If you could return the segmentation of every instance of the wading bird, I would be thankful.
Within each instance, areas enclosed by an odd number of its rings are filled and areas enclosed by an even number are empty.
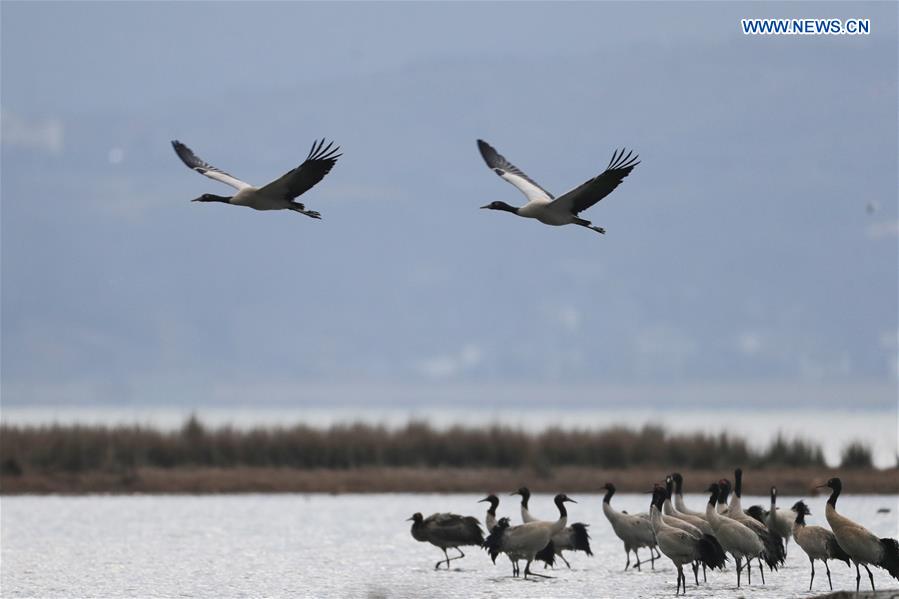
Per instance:
[[[469,516],[465,517],[450,513],[436,513],[426,518],[420,513],[416,513],[408,520],[413,522],[411,529],[412,536],[419,542],[427,542],[443,550],[446,559],[438,561],[435,565],[436,570],[443,562],[449,570],[451,560],[460,559],[466,555],[459,547],[471,545],[480,546],[484,543],[483,532],[477,519]],[[451,558],[447,554],[447,548],[455,548],[460,554]]]
[[[899,580],[899,543],[893,538],[879,538],[859,524],[840,514],[836,510],[836,504],[842,489],[841,479],[836,477],[828,480],[822,487],[827,487],[831,488],[831,494],[827,501],[825,515],[828,522],[840,547],[846,552],[855,565],[857,573],[857,584],[856,593],[859,589],[861,576],[859,569],[859,564],[863,566],[868,573],[872,589],[875,590],[873,576],[868,566],[869,564],[885,569],[893,577]]]
[[[735,476],[735,483],[733,495],[725,515],[743,524],[755,532],[764,545],[764,551],[759,557],[759,567],[763,584],[765,583],[762,563],[763,559],[770,569],[774,570],[785,563],[785,557],[783,541],[777,534],[769,530],[765,524],[757,520],[743,510],[741,502],[742,494],[742,478],[743,472],[741,468],[736,468],[734,472]],[[722,481],[729,485],[729,481]]]
[[[665,499],[665,491],[657,486],[653,494],[653,498],[650,509],[650,518],[660,551],[673,562],[677,570],[677,595],[683,587],[684,595],[686,591],[686,581],[682,566],[689,563],[693,564],[694,578],[698,587],[698,567],[700,563],[705,567],[716,568],[723,568],[727,559],[714,537],[700,533],[697,537],[687,531],[671,526],[664,520],[661,512]]]
[[[624,570],[626,571],[630,565],[630,552],[633,551],[637,560],[635,567],[641,570],[641,563],[638,552],[639,548],[646,547],[650,549],[652,567],[654,570],[654,562],[657,557],[652,550],[657,546],[651,523],[648,518],[617,511],[611,505],[611,500],[616,490],[615,486],[608,481],[603,487],[606,491],[603,500],[603,513],[609,521],[616,535],[622,540],[626,552],[627,560]]]
[[[572,224],[583,226],[599,233],[605,233],[604,229],[578,216],[578,214],[594,205],[612,192],[639,162],[633,152],[624,155],[624,150],[616,151],[604,172],[557,198],[541,187],[518,168],[513,165],[482,139],[476,141],[481,154],[486,163],[500,177],[513,185],[526,196],[528,201],[524,206],[514,207],[502,201],[495,201],[480,208],[509,212],[525,218],[532,218],[548,225],[558,226]]]
[[[714,483],[707,489],[711,494],[706,509],[706,516],[715,531],[715,535],[723,549],[732,555],[735,559],[737,576],[737,586],[740,587],[742,564],[744,558],[746,561],[746,566],[748,583],[751,584],[751,559],[758,557],[764,552],[764,545],[756,533],[741,523],[718,513],[716,506],[718,502],[721,489],[719,483]]]
[[[333,142],[324,147],[324,140],[314,143],[305,161],[281,177],[259,188],[253,186],[207,163],[194,154],[187,146],[176,140],[172,144],[179,158],[191,169],[205,176],[235,188],[238,192],[232,196],[222,196],[206,193],[191,201],[206,202],[220,202],[233,205],[249,207],[258,210],[273,210],[288,209],[316,219],[322,218],[318,212],[306,209],[304,205],[293,200],[317,184],[332,168],[341,154],[337,154],[339,147],[332,148]]]
[[[485,524],[489,535],[498,524],[496,514],[496,510],[499,504],[499,500],[496,495],[491,494],[478,502],[488,502],[490,505],[485,516]],[[535,561],[542,561],[546,564],[545,568],[554,566],[555,558],[555,547],[551,541],[547,546],[536,554]],[[512,560],[513,564],[513,575],[518,576],[518,565],[516,561]]]
[[[589,556],[593,555],[589,542],[590,537],[587,531],[588,524],[576,522],[558,532],[552,539],[555,555],[561,559],[570,570],[570,564],[564,556],[562,551],[583,551]],[[520,506],[522,522],[540,521],[530,513],[528,505],[531,493],[528,488],[523,486],[511,494],[518,494],[522,497]],[[541,559],[539,553],[537,559]]]
[[[824,562],[831,592],[833,590],[831,575],[827,561],[831,559],[843,561],[851,568],[850,557],[839,545],[833,533],[823,527],[806,525],[805,516],[812,514],[803,501],[799,501],[794,504],[791,511],[796,514],[793,531],[793,535],[796,542],[807,555],[811,565],[811,575],[809,588],[811,592],[815,571],[813,562],[817,559]]]
[[[786,557],[789,543],[793,533],[793,526],[797,513],[793,510],[781,510],[776,506],[777,494],[777,489],[773,485],[770,490],[770,508],[766,515],[765,522],[769,529],[781,537],[784,541],[784,557]]]
[[[508,518],[501,518],[483,544],[494,562],[498,553],[506,553],[513,563],[513,577],[518,575],[518,561],[526,560],[526,567],[524,573],[524,579],[529,575],[547,578],[548,576],[531,572],[529,568],[531,563],[536,559],[536,554],[549,545],[553,536],[566,527],[567,521],[567,511],[564,504],[568,502],[577,503],[562,493],[555,496],[554,502],[559,511],[559,519],[553,522],[539,521],[534,521],[515,526],[509,526]]]

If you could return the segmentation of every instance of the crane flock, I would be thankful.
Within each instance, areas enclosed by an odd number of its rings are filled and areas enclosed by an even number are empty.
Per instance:
[[[683,500],[683,475],[674,472],[662,483],[653,483],[648,512],[630,514],[613,508],[611,504],[616,489],[613,483],[605,483],[602,508],[614,534],[623,544],[626,554],[625,572],[630,568],[632,551],[636,560],[635,570],[642,569],[638,549],[648,549],[653,570],[656,558],[667,557],[676,569],[676,595],[687,593],[687,580],[683,566],[692,567],[695,586],[700,586],[698,570],[703,567],[703,583],[707,583],[706,570],[727,570],[732,563],[739,589],[745,572],[747,584],[751,584],[752,561],[756,560],[763,585],[765,568],[775,572],[785,564],[786,521],[790,521],[788,534],[806,554],[811,565],[810,592],[814,583],[814,561],[823,561],[831,591],[833,587],[828,560],[842,561],[856,568],[856,592],[860,587],[860,566],[866,570],[873,591],[874,579],[869,566],[882,568],[899,581],[899,543],[893,538],[879,538],[859,524],[837,512],[836,504],[842,490],[841,480],[833,477],[821,486],[832,490],[824,511],[830,529],[806,524],[805,517],[812,513],[805,501],[798,501],[788,510],[776,510],[776,488],[772,487],[770,510],[755,505],[745,511],[742,506],[742,468],[734,472],[736,483],[731,496],[729,480],[719,479],[708,486],[709,499],[703,511],[690,510]],[[459,547],[467,545],[479,546],[486,550],[494,565],[499,554],[506,554],[512,565],[512,578],[518,578],[521,573],[519,562],[526,562],[522,578],[551,576],[531,571],[534,561],[544,561],[547,567],[554,566],[554,558],[559,557],[572,569],[562,551],[582,551],[588,556],[593,556],[585,523],[568,524],[567,503],[578,503],[563,493],[557,494],[553,501],[558,512],[556,520],[541,520],[530,513],[530,490],[523,486],[511,494],[520,496],[520,524],[513,524],[511,517],[497,517],[499,498],[493,493],[479,501],[489,503],[485,518],[487,529],[485,537],[476,518],[443,513],[424,518],[419,512],[413,516],[412,536],[419,541],[428,542],[444,551],[444,557],[434,568],[465,556]],[[447,548],[456,548],[459,556],[449,557]]]

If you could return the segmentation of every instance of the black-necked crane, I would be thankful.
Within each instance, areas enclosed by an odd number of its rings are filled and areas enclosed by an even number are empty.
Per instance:
[[[531,493],[527,487],[523,486],[509,495],[521,495],[520,508],[521,518],[523,523],[539,520],[530,514],[528,506]]]
[[[762,584],[765,584],[765,571],[761,564],[763,559],[770,569],[775,570],[786,561],[783,542],[779,536],[769,530],[767,526],[743,511],[742,499],[743,495],[743,468],[737,468],[734,472],[734,493],[730,500],[730,504],[724,515],[737,521],[750,529],[757,534],[765,549],[759,557],[759,571],[762,576]],[[729,481],[725,480],[724,482],[730,485]]]
[[[563,551],[583,551],[589,556],[593,555],[589,542],[590,537],[587,531],[588,524],[577,522],[564,528],[552,537],[552,541],[554,552],[570,570],[570,564],[563,554]],[[527,487],[523,486],[511,494],[517,494],[521,496],[520,508],[522,521],[527,522],[540,521],[529,512],[529,501],[531,494]]]
[[[683,587],[684,595],[686,591],[686,579],[682,568],[684,564],[692,563],[695,581],[698,587],[698,577],[697,573],[699,564],[712,568],[723,568],[727,561],[726,555],[721,551],[721,547],[713,537],[701,533],[697,536],[668,524],[663,517],[662,509],[665,499],[665,491],[657,486],[653,493],[653,498],[650,509],[650,519],[660,551],[673,562],[677,570],[677,595]]]
[[[825,515],[839,545],[849,556],[856,568],[857,574],[857,593],[859,589],[861,576],[859,569],[859,564],[863,566],[868,573],[872,589],[874,591],[874,579],[868,565],[872,565],[885,569],[893,577],[899,580],[899,544],[896,539],[888,538],[879,538],[861,525],[840,514],[836,510],[836,504],[842,489],[842,483],[840,478],[835,477],[828,480],[822,487],[827,487],[831,488],[831,494],[827,501]]]
[[[681,529],[697,538],[707,535],[714,546],[716,551],[723,556],[724,552],[714,535],[712,527],[705,519],[678,512],[672,503],[672,492],[674,483],[673,478],[668,476],[664,487],[658,486],[657,491],[662,494],[664,500],[662,506],[662,519],[667,524]],[[706,567],[703,562],[703,569],[704,581],[706,581]]]
[[[832,532],[820,526],[806,525],[805,516],[812,513],[803,501],[798,501],[793,506],[791,512],[796,514],[793,530],[793,535],[797,544],[808,556],[811,566],[811,575],[809,588],[811,592],[815,574],[814,563],[816,559],[824,562],[827,574],[830,590],[833,590],[831,575],[827,561],[833,559],[845,562],[851,568],[850,556],[841,548]]]
[[[478,502],[486,502],[490,504],[485,515],[485,524],[488,534],[497,526],[498,522],[496,514],[496,510],[499,504],[499,500],[496,495],[491,494]],[[546,547],[537,553],[535,558],[536,560],[545,562],[546,566],[554,566],[554,560],[556,553],[555,547],[552,542]],[[513,572],[517,577],[517,563],[513,561]]]
[[[756,533],[741,523],[718,513],[716,505],[719,499],[721,488],[719,483],[714,483],[707,489],[711,494],[706,509],[706,516],[715,531],[715,535],[723,549],[732,555],[735,559],[737,575],[737,585],[739,589],[742,569],[742,560],[746,560],[748,584],[751,584],[751,560],[760,556],[764,551],[764,545]]]
[[[526,196],[528,201],[524,206],[514,207],[502,201],[495,201],[480,208],[509,212],[525,218],[533,218],[544,224],[556,226],[571,224],[579,225],[600,233],[605,233],[604,228],[593,225],[590,221],[580,218],[578,214],[594,205],[612,192],[639,162],[633,152],[624,155],[625,150],[616,151],[604,172],[562,195],[556,198],[501,155],[491,146],[483,140],[476,140],[479,150],[487,165],[502,178],[513,185]]]
[[[415,513],[410,519],[413,523],[411,529],[412,536],[419,542],[427,542],[439,548],[444,552],[445,560],[438,561],[435,565],[435,570],[444,562],[449,570],[451,560],[459,559],[466,556],[460,547],[472,545],[481,546],[484,541],[483,531],[477,519],[470,516],[462,516],[450,513],[436,513],[424,519],[421,513]],[[447,548],[454,548],[459,552],[459,556],[448,557]]]
[[[611,500],[616,491],[614,484],[607,482],[602,488],[606,490],[603,500],[603,511],[617,537],[623,541],[627,559],[624,570],[626,571],[630,565],[630,552],[633,551],[637,561],[635,567],[641,570],[641,562],[637,549],[645,547],[650,549],[652,567],[654,570],[654,562],[657,557],[652,550],[657,546],[650,519],[639,516],[617,511],[611,505]]]
[[[769,529],[783,539],[784,543],[784,558],[787,555],[788,545],[793,533],[793,527],[797,514],[793,509],[787,510],[781,510],[776,506],[777,496],[777,489],[773,485],[770,490],[770,507],[765,517],[765,523]]]
[[[551,542],[552,537],[564,528],[567,523],[567,511],[564,504],[568,502],[576,502],[563,494],[559,494],[554,497],[554,502],[559,511],[559,518],[555,521],[534,521],[511,527],[507,518],[502,518],[492,530],[483,544],[494,562],[499,553],[505,553],[513,563],[513,576],[517,576],[518,570],[518,561],[526,560],[526,567],[524,573],[525,579],[530,574],[534,576],[545,577],[549,576],[530,572],[530,565],[536,558],[536,554],[548,546]]]
[[[238,192],[232,196],[222,196],[206,193],[193,200],[200,202],[220,202],[233,205],[249,207],[258,210],[275,210],[288,209],[316,219],[321,219],[320,213],[305,208],[304,204],[293,201],[318,183],[332,168],[341,154],[337,154],[339,147],[333,147],[333,142],[324,147],[325,139],[314,143],[307,157],[303,163],[277,179],[261,187],[255,187],[203,161],[184,144],[174,139],[172,144],[179,158],[191,169],[207,177],[233,187]]]

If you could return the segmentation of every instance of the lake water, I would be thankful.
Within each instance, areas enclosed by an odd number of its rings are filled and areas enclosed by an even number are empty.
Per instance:
[[[673,597],[676,571],[666,557],[657,562],[656,570],[622,572],[625,560],[624,550],[602,514],[600,495],[575,495],[578,504],[569,505],[571,519],[590,523],[594,557],[580,553],[569,556],[573,569],[557,568],[549,580],[512,579],[509,561],[502,556],[494,566],[483,550],[470,546],[450,571],[432,569],[442,553],[435,547],[412,540],[406,520],[415,512],[451,511],[483,518],[485,504],[475,503],[482,495],[301,495],[6,497],[0,498],[2,562],[0,582],[3,597],[561,597]],[[809,568],[806,556],[791,542],[786,568],[767,574],[765,587],[753,576],[754,585],[736,590],[734,569],[709,574],[708,583],[688,587],[688,596],[776,598],[808,596]],[[882,536],[897,536],[897,496],[843,496],[839,503],[840,510]],[[649,496],[625,493],[614,497],[613,506],[631,511],[646,510]],[[854,589],[856,572],[836,562],[831,567],[835,589]],[[534,495],[531,510],[542,518],[556,513],[548,495]],[[822,524],[824,496],[810,499],[811,523]],[[875,569],[875,581],[879,589],[898,587],[883,570]],[[814,591],[828,590],[824,567],[817,568]],[[500,515],[517,516],[517,505],[510,498],[499,506]],[[705,497],[691,494],[686,501],[694,509],[702,507]],[[764,498],[746,497],[746,505],[765,502]],[[790,506],[796,497],[781,497],[781,504]],[[887,514],[876,513],[882,506],[891,509]]]

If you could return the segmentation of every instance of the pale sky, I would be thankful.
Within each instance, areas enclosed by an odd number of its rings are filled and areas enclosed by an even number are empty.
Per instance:
[[[764,399],[775,405],[793,393],[800,403],[856,401],[880,409],[895,406],[897,382],[897,234],[897,3],[829,3],[457,3],[2,3],[2,388],[4,405],[287,403],[452,403],[455,389],[486,406],[506,389],[538,388],[573,403],[628,396],[633,404],[660,402],[659,389],[712,389],[690,396],[701,406],[746,402],[726,388],[792,389]],[[617,147],[635,148],[643,161],[613,194],[584,214],[608,234],[572,227],[551,227],[478,207],[496,199],[519,205],[524,198],[485,167],[474,143],[483,138],[556,195],[601,172]],[[299,164],[315,138],[335,139],[345,152],[331,173],[300,200],[325,217],[319,222],[294,214],[188,202],[203,192],[228,194],[228,188],[187,170],[168,144],[179,138],[207,161],[252,183],[263,184]],[[871,36],[767,37],[741,35],[740,17],[870,17]]]

